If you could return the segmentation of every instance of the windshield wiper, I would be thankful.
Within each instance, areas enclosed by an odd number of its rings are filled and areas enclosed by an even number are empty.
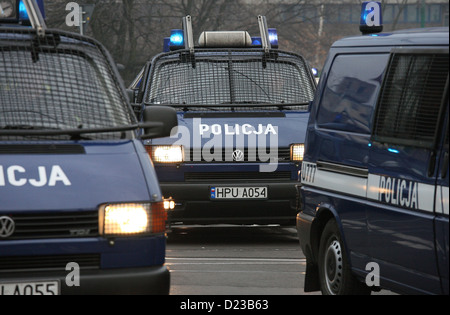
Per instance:
[[[206,105],[196,104],[176,103],[164,103],[164,106],[177,107],[177,108],[182,107],[183,111],[187,111],[194,110],[197,108],[209,109],[209,110],[213,111],[217,111],[220,109],[214,108],[221,105]],[[151,105],[145,105],[148,106],[153,106]],[[158,104],[154,104],[152,105],[156,105]]]
[[[240,101],[238,102],[224,102],[220,104],[237,105],[253,104],[256,105],[271,105],[275,106],[276,105],[270,102],[252,101]]]
[[[0,130],[62,130],[58,128],[45,127],[41,126],[27,125],[23,124],[21,125],[8,125],[2,126],[1,125]]]
[[[137,125],[130,125],[114,127],[98,128],[88,128],[84,129],[79,127],[79,128],[66,129],[47,127],[27,125],[8,125],[4,126],[0,126],[0,135],[15,136],[33,135],[46,136],[66,135],[73,136],[79,136],[83,134],[93,133],[97,133],[118,132],[138,129],[141,126]]]
[[[71,136],[76,140],[79,136],[81,140],[82,139],[81,135],[86,134],[107,133],[118,132],[122,132],[155,127],[160,127],[162,124],[162,122],[145,122],[133,124],[110,127],[84,128],[81,125],[77,128],[68,129],[52,128],[36,126],[20,125],[12,125],[0,126],[0,136],[27,136],[31,135],[35,136],[48,136],[67,135]]]

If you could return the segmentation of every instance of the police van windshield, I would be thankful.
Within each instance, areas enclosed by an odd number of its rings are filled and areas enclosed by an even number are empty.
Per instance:
[[[95,133],[83,136],[87,138],[110,138],[123,137],[122,132],[114,132],[115,127],[132,124],[132,117],[126,103],[121,95],[105,59],[94,45],[85,45],[80,49],[82,42],[68,41],[64,42],[55,37],[47,42],[39,45],[34,44],[19,33],[12,40],[12,36],[3,37],[0,33],[0,94],[0,138],[8,130],[49,130],[100,129],[111,128],[111,133]]]
[[[191,108],[202,106],[215,107],[225,110],[231,105],[236,105],[232,109],[257,107],[267,109],[271,107],[279,108],[279,106],[294,107],[301,110],[306,110],[309,101],[313,100],[314,86],[305,62],[300,56],[286,53],[278,53],[275,58],[263,59],[260,51],[232,52],[228,51],[220,52],[216,51],[207,53],[196,51],[195,60],[180,62],[176,53],[168,54],[154,60],[151,75],[150,85],[145,100],[146,104],[160,104],[181,105]]]

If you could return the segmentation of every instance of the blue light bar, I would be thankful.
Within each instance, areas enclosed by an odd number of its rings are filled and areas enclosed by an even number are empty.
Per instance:
[[[360,31],[364,34],[377,33],[382,31],[383,27],[382,20],[382,16],[381,3],[372,1],[373,2],[364,2],[362,3],[360,23]]]
[[[20,0],[19,3],[19,22],[20,20],[21,24],[28,25],[30,24],[30,21],[26,7],[22,0]],[[43,18],[45,19],[45,15],[44,0],[36,0],[37,3]]]
[[[262,37],[251,37],[252,41],[252,46],[260,46],[262,45],[261,38]]]
[[[273,28],[269,28],[268,30],[269,36],[269,40],[273,48],[278,48],[278,37],[277,30]]]
[[[273,28],[269,28],[268,30],[269,36],[269,40],[271,44],[272,48],[278,48],[278,35],[277,30]],[[261,46],[262,44],[262,42],[261,37],[251,37],[252,41],[252,46]]]
[[[19,18],[21,21],[28,20],[29,20],[28,11],[27,13],[26,7],[22,0],[20,0],[19,5]]]
[[[184,46],[184,34],[183,30],[179,29],[175,29],[171,30],[170,42],[170,46],[175,46],[177,47]]]
[[[400,153],[400,151],[396,149],[388,148],[388,151],[392,153],[396,153],[396,154]]]

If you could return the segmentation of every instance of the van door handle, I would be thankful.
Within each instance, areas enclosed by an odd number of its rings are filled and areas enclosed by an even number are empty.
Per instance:
[[[443,162],[441,170],[441,177],[442,179],[446,177],[447,169],[448,171],[449,157],[449,153],[448,151],[444,153],[444,155]]]
[[[428,167],[428,177],[432,177],[433,176],[436,164],[436,155],[435,151],[432,151],[430,155],[430,159]]]

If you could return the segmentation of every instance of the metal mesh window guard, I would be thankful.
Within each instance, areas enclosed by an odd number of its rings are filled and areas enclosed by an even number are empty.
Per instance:
[[[47,31],[44,38],[37,37],[33,30],[13,29],[0,29],[0,139],[6,139],[1,134],[1,130],[17,128],[64,130],[71,129],[83,129],[110,128],[128,125],[136,122],[112,67],[110,57],[99,44],[76,35],[57,31]],[[84,134],[87,138],[104,139],[123,137],[120,132]],[[48,137],[35,136],[31,138],[59,138],[56,136]]]
[[[263,105],[265,109],[278,108],[272,105],[295,106],[303,110],[307,109],[307,103],[313,99],[315,86],[307,65],[301,56],[280,51],[272,52],[267,59],[261,50],[215,50],[197,49],[192,60],[186,51],[168,53],[156,57],[153,61],[150,84],[145,97],[145,104],[163,104],[186,105],[193,108],[205,105],[214,105],[209,108],[218,107],[222,110],[230,109],[229,104],[234,104],[233,109],[255,109],[254,106]]]
[[[410,145],[427,148],[433,148],[443,104],[443,100],[446,89],[445,85],[448,80],[448,49],[445,53],[399,53],[392,56],[385,83],[378,106],[374,127],[374,139],[383,142]]]

